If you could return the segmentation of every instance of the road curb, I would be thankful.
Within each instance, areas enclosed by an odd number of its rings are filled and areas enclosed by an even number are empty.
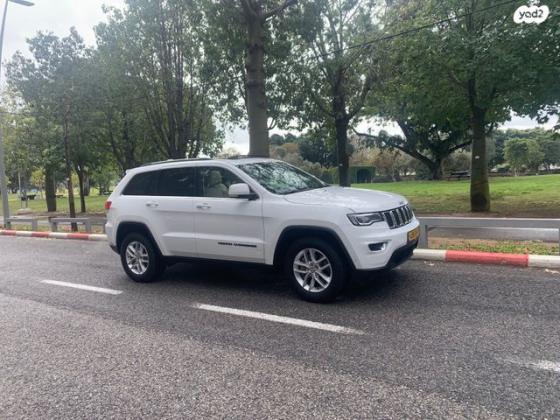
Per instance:
[[[495,253],[468,251],[444,250],[426,249],[420,248],[415,250],[412,259],[419,260],[450,262],[457,262],[477,264],[508,265],[522,267],[553,268],[560,268],[560,256]],[[107,235],[103,234],[72,233],[54,232],[44,232],[26,231],[6,230],[0,229],[0,236],[29,237],[55,239],[94,241],[107,241]]]
[[[533,255],[519,254],[494,253],[470,251],[444,250],[420,249],[416,249],[412,258],[416,260],[425,260],[451,262],[458,262],[476,264],[506,265],[522,267],[553,268],[560,268],[560,256]]]
[[[48,232],[28,231],[6,230],[0,229],[0,236],[28,237],[40,238],[57,239],[77,240],[94,241],[106,241],[108,237],[104,234],[73,233],[55,232]]]

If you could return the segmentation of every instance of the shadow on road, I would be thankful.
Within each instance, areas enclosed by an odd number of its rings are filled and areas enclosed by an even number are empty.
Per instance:
[[[193,288],[207,291],[245,293],[254,297],[258,295],[293,300],[298,300],[297,296],[291,289],[287,279],[283,274],[269,267],[250,267],[229,263],[211,262],[191,264],[187,263],[175,264],[167,270],[160,283],[180,288]],[[337,301],[338,303],[351,302],[369,302],[388,299],[405,285],[404,277],[399,270],[357,274],[352,277],[345,292]]]

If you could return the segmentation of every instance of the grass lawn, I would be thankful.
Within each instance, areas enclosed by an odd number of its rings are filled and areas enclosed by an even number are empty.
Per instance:
[[[542,175],[540,176],[508,177],[494,177],[490,179],[490,185],[492,201],[491,212],[484,214],[473,214],[469,212],[469,181],[408,181],[392,183],[356,184],[355,187],[388,191],[402,194],[410,200],[417,213],[421,215],[448,215],[514,217],[545,217],[560,218],[560,175]],[[94,194],[86,198],[87,214],[104,214],[104,203],[108,197]],[[46,214],[46,204],[44,200],[37,199],[27,203],[35,214]],[[68,198],[57,199],[57,214],[68,214]],[[10,207],[13,215],[20,207],[20,202],[17,195],[10,195]],[[79,212],[79,199],[76,193],[76,207]]]
[[[104,215],[104,204],[108,196],[101,196],[94,194],[86,198],[86,209],[88,214],[95,214]],[[34,215],[52,215],[46,212],[46,201],[43,199],[36,198],[38,199],[28,201],[28,207],[32,210]],[[69,211],[68,197],[57,198],[57,210],[56,214],[67,215]],[[17,210],[21,208],[21,203],[17,194],[9,194],[9,200],[11,215],[15,215]],[[80,202],[79,197],[76,193],[75,198],[76,211],[80,212]],[[0,204],[0,215],[3,215],[2,207]],[[22,204],[25,208],[25,203]]]
[[[443,214],[509,217],[545,217],[560,218],[560,175],[542,175],[538,176],[508,177],[490,177],[491,205],[491,212],[484,214],[476,214],[470,213],[469,193],[470,181],[410,181],[391,183],[355,184],[354,187],[380,190],[398,193],[403,195],[409,199],[417,213],[421,215],[443,215]]]
[[[469,240],[461,240],[442,238],[429,238],[429,248],[455,250],[470,251],[491,252],[521,254],[548,255],[553,255],[558,256],[560,251],[558,244],[539,242],[541,241],[500,241],[475,239]]]

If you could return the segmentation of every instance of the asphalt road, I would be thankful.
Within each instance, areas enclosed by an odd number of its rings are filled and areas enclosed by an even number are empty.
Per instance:
[[[175,265],[160,282],[146,285],[131,283],[121,271],[118,258],[105,243],[0,237],[0,418],[132,418],[149,417],[190,418],[470,418],[560,418],[560,273],[544,270],[437,263],[409,262],[389,275],[361,279],[342,300],[328,305],[309,304],[297,299],[279,276],[263,269],[244,269],[207,265]],[[76,289],[66,284],[96,287],[101,289]]]

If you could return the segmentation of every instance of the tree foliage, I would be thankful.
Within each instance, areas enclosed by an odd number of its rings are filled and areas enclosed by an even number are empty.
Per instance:
[[[537,172],[539,167],[543,160],[544,154],[541,150],[537,141],[533,139],[514,138],[506,142],[504,150],[505,157],[506,159],[514,170],[516,174],[523,168],[530,169]]]
[[[283,14],[296,4],[298,0],[205,0],[207,28],[205,35],[206,52],[212,60],[212,66],[216,71],[216,77],[222,82],[218,86],[218,94],[226,105],[230,116],[235,121],[241,120],[243,116],[247,115],[250,141],[249,155],[254,156],[269,156],[269,128],[273,128],[282,117],[287,92],[277,88],[275,81],[279,65],[290,52],[285,39],[285,33],[280,29],[278,24]]]
[[[127,0],[127,6],[124,10],[108,9],[109,23],[97,25],[96,31],[101,54],[106,54],[106,63],[118,65],[117,76],[129,78],[135,89],[136,98],[128,98],[132,102],[140,102],[149,125],[154,145],[161,154],[169,158],[196,157],[202,152],[212,155],[217,153],[222,146],[213,118],[216,103],[209,94],[212,85],[215,81],[212,72],[208,70],[197,31],[198,22],[202,19],[202,12],[195,1],[175,0],[160,1],[148,0]]]
[[[316,129],[327,129],[335,145],[339,172],[339,184],[349,186],[349,152],[348,131],[352,124],[356,122],[365,105],[367,97],[377,81],[379,65],[374,46],[364,45],[358,48],[350,48],[374,37],[378,30],[375,21],[375,2],[371,0],[320,0],[300,4],[298,12],[290,22],[292,30],[292,52],[289,72],[284,72],[284,85],[296,91],[292,103],[299,112],[298,117],[300,125]]]

